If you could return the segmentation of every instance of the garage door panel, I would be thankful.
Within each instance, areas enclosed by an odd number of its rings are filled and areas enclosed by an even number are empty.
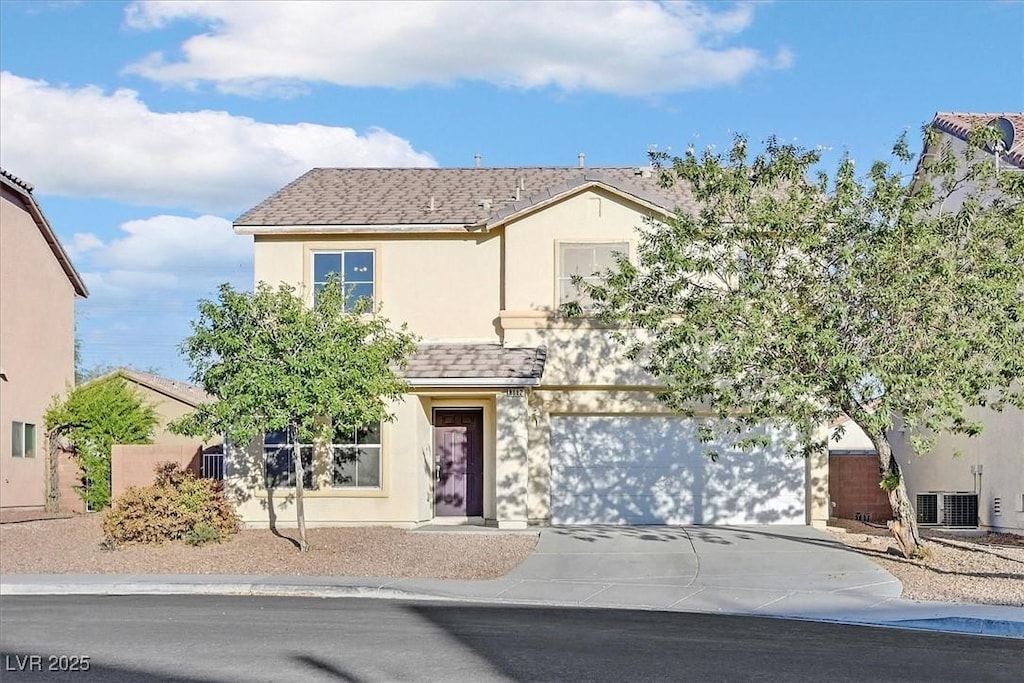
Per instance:
[[[552,522],[558,524],[732,524],[803,523],[805,519],[804,492],[804,461],[787,459],[781,445],[782,435],[771,433],[776,445],[750,453],[723,450],[717,463],[710,462],[704,454],[709,446],[698,442],[695,422],[679,418],[639,416],[556,416],[552,418],[551,445],[551,496]]]

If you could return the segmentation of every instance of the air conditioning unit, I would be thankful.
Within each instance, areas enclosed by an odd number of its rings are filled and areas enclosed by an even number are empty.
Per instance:
[[[917,494],[916,499],[917,520],[920,525],[937,525],[957,527],[978,527],[978,494],[970,492],[927,492]]]

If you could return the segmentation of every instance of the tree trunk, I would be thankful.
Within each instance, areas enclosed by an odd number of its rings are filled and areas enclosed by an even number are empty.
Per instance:
[[[900,468],[894,457],[887,437],[883,435],[870,435],[878,453],[882,475],[892,474],[898,477],[898,484],[887,491],[894,519],[887,524],[893,534],[901,551],[906,558],[918,557],[923,546],[918,529],[915,511],[911,504]]]
[[[58,512],[60,508],[59,463],[60,450],[58,445],[57,436],[53,431],[46,434],[46,450],[47,454],[46,467],[46,495],[44,508],[47,512],[54,513]]]
[[[295,493],[297,522],[299,533],[299,549],[303,552],[308,551],[308,545],[304,515],[303,498],[303,487],[304,473],[301,458],[301,453],[300,446],[298,442],[298,430],[294,428],[291,429],[293,456],[293,460],[295,476],[295,483],[296,489]]]

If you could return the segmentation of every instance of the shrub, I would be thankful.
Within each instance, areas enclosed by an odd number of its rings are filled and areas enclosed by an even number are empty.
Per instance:
[[[220,543],[223,539],[223,533],[218,529],[205,522],[200,522],[192,529],[184,535],[183,540],[187,545],[198,546],[213,542]]]
[[[220,540],[238,530],[239,520],[231,504],[225,497],[220,482],[197,478],[174,463],[162,463],[155,468],[156,476],[154,485],[146,487],[132,487],[116,500],[106,514],[103,523],[105,543],[111,546],[129,543],[158,544],[168,541],[183,539],[194,545]]]

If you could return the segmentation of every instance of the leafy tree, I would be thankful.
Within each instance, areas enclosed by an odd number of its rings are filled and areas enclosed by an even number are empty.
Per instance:
[[[158,421],[154,406],[148,403],[119,376],[112,376],[83,384],[72,389],[62,402],[55,398],[45,416],[46,427],[51,439],[66,438],[78,456],[84,475],[79,493],[92,510],[107,507],[110,501],[110,472],[112,447],[116,444],[139,444],[152,442],[154,429]]]
[[[692,416],[694,404],[704,403],[719,420],[702,427],[704,440],[725,440],[747,449],[763,442],[752,429],[763,423],[794,428],[799,435],[789,454],[806,456],[827,446],[823,427],[843,412],[865,431],[876,447],[894,517],[891,528],[904,555],[917,555],[921,547],[915,516],[887,435],[897,415],[904,420],[916,452],[927,452],[937,431],[974,434],[982,428],[965,413],[965,407],[1021,405],[1024,369],[1024,173],[998,172],[977,146],[990,134],[981,130],[963,157],[948,148],[919,164],[915,179],[900,173],[913,159],[903,138],[894,146],[894,161],[874,163],[865,179],[856,175],[853,160],[844,157],[832,179],[824,171],[809,180],[819,154],[771,139],[752,161],[745,138],[737,137],[728,155],[688,152],[682,157],[652,154],[664,182],[687,182],[702,209],[642,227],[635,263],[621,255],[603,282],[578,284],[593,300],[598,317],[618,328],[627,355],[665,383],[662,400],[673,409]]]
[[[218,301],[201,301],[192,333],[181,347],[193,370],[193,379],[219,401],[205,405],[171,425],[173,430],[192,435],[224,434],[232,444],[250,444],[267,432],[287,430],[293,443],[296,511],[301,550],[308,548],[302,501],[303,465],[296,442],[325,441],[335,428],[356,429],[372,422],[391,420],[386,401],[400,398],[407,386],[398,373],[415,349],[414,338],[404,326],[394,330],[387,319],[371,312],[365,299],[349,310],[338,282],[334,280],[318,293],[316,307],[308,308],[295,288],[283,284],[276,290],[263,283],[253,293],[237,292],[225,283],[220,288]]]

